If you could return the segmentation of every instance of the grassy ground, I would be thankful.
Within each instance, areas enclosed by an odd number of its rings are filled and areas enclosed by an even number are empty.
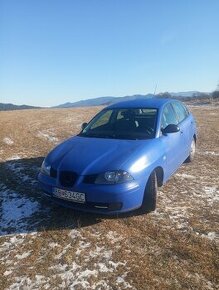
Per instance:
[[[44,156],[59,142],[78,132],[82,123],[89,120],[100,108],[89,108],[0,112],[0,274],[0,289],[193,289],[218,289],[218,236],[219,220],[218,213],[219,173],[219,107],[209,106],[190,106],[197,119],[199,138],[196,158],[193,164],[184,164],[159,192],[157,211],[146,215],[134,215],[127,217],[109,218],[92,214],[84,214],[56,206],[42,196],[36,181],[36,176]]]

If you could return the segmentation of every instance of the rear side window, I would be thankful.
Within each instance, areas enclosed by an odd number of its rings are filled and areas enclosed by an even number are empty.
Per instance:
[[[178,121],[175,113],[173,109],[171,104],[167,104],[164,109],[162,114],[161,123],[161,129],[165,129],[168,125],[173,124],[177,125],[178,123]]]
[[[183,121],[188,115],[188,112],[182,104],[178,102],[173,102],[172,104],[175,111],[177,115],[179,122],[179,123]]]

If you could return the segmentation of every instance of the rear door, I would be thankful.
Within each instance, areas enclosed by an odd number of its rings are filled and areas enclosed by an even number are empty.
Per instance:
[[[193,120],[192,116],[189,116],[189,112],[186,109],[183,104],[177,101],[173,101],[172,103],[173,107],[178,119],[178,126],[179,126],[183,141],[183,145],[181,149],[183,152],[183,156],[184,160],[183,161],[188,157],[190,150],[191,143],[192,139],[193,125]]]

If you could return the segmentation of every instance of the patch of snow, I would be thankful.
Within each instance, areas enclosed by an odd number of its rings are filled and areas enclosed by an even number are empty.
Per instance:
[[[67,270],[65,269],[69,267],[68,266],[67,264],[61,265],[63,264],[57,264],[55,265],[50,267],[49,269],[50,269],[63,272]]]
[[[125,278],[124,275],[122,276],[117,277],[117,281],[116,279],[117,284],[122,284],[123,288],[124,289],[125,289],[129,288],[134,289],[132,285],[131,285],[127,282],[126,282],[124,278]]]
[[[83,250],[88,248],[88,246],[89,248],[91,244],[88,242],[87,243],[83,241],[80,241],[76,252],[76,255],[80,255]]]
[[[112,268],[108,268],[106,265],[106,264],[100,262],[99,264],[98,262],[98,267],[100,272],[106,272],[104,273],[109,272],[114,272],[114,269]]]
[[[46,131],[39,131],[37,135],[37,136],[46,140],[50,142],[51,142],[55,143],[59,141],[59,140],[58,138],[54,136],[54,133]]]
[[[126,264],[126,262],[118,262],[116,263],[112,261],[109,261],[109,264],[115,269],[119,266],[125,266]]]
[[[62,252],[55,256],[54,258],[59,260],[62,256],[66,254],[67,250],[71,247],[71,244],[69,244],[63,248]]]
[[[59,247],[59,244],[57,243],[52,242],[48,245],[52,248]]]
[[[219,153],[218,152],[210,151],[205,151],[204,153],[209,155],[218,156],[219,156]]]
[[[184,231],[189,229],[188,219],[189,221],[188,208],[187,206],[173,206],[169,205],[165,207],[165,210],[168,214],[171,221],[172,222],[174,223],[177,229]]]
[[[11,275],[13,273],[12,270],[8,270],[6,271],[5,271],[3,275],[6,276]]]
[[[109,240],[113,243],[123,240],[123,237],[118,234],[117,232],[113,231],[109,231],[106,236]]]
[[[50,284],[48,283],[50,278],[40,275],[35,275],[35,278],[30,279],[29,277],[16,277],[15,279],[15,283],[11,284],[8,288],[9,290],[26,289],[24,290],[31,289],[38,289],[40,288],[45,289],[49,289],[50,288]]]
[[[31,254],[32,250],[31,251],[25,252],[22,254],[21,255],[17,254],[15,257],[19,260],[27,258],[30,254]]]
[[[22,164],[21,162],[15,162],[17,163],[12,162],[8,162],[6,165],[8,169],[12,171],[14,175],[20,179],[23,183],[28,182],[30,182],[32,185],[37,183],[37,180],[24,173],[26,169]],[[38,167],[34,168],[33,166],[32,169],[36,172],[38,171]],[[30,168],[27,169],[30,170]],[[11,158],[10,160],[12,160]]]
[[[67,242],[63,245],[53,242],[49,243],[49,248],[56,248],[56,254],[54,264],[48,268],[51,271],[49,276],[38,275],[37,271],[34,277],[28,275],[12,277],[12,284],[7,288],[12,290],[19,289],[51,289],[50,281],[57,279],[56,289],[112,289],[111,286],[113,282],[115,289],[123,289],[130,288],[135,289],[125,279],[130,268],[125,261],[117,261],[113,259],[113,252],[108,244],[109,240],[114,247],[116,242],[120,246],[121,237],[116,232],[110,231],[107,236],[108,241],[105,245],[101,235],[94,236],[91,230],[91,240],[89,240],[89,234],[86,230],[86,235],[83,235],[83,229],[74,229],[69,232],[69,237],[70,243],[66,241]],[[7,269],[4,274],[7,278],[18,266],[14,259],[10,259],[10,255],[14,256],[18,260],[27,258],[32,253],[30,252],[18,254],[20,245],[24,243],[25,235],[17,235],[10,238],[4,246],[4,250],[7,254],[3,257]],[[64,263],[66,255],[71,251],[73,246],[79,251],[76,252],[72,262]],[[98,277],[106,274],[112,275],[113,281],[109,281],[109,277],[102,279]],[[83,251],[83,256],[78,252]],[[28,243],[30,243],[29,238],[28,239]]]
[[[202,195],[205,199],[206,197],[208,201],[211,205],[214,202],[218,202],[219,200],[219,189],[218,191],[217,186],[211,186],[213,187],[206,186],[204,188],[203,186],[204,194]]]
[[[195,176],[183,173],[176,173],[175,176],[179,177],[185,179],[183,178],[188,179],[195,179]]]
[[[89,257],[94,258],[98,256],[100,256],[101,252],[104,252],[105,248],[104,250],[104,247],[100,247],[96,245],[96,249],[92,251],[89,252]]]
[[[6,161],[17,160],[21,159],[22,157],[18,155],[12,155],[10,158],[6,159]]]
[[[210,232],[204,235],[205,234],[203,234],[200,236],[205,237],[211,240],[218,240],[219,238],[219,234],[215,232]]]
[[[73,239],[82,238],[82,236],[79,230],[74,229],[70,231],[69,236]]]
[[[10,228],[12,228],[17,232],[21,231],[27,228],[28,223],[27,223],[26,219],[31,217],[34,213],[38,211],[39,207],[39,203],[30,199],[26,197],[20,196],[17,192],[13,191],[1,186],[0,189],[0,194],[2,201],[2,211],[1,222],[0,235],[6,234],[10,232]]]
[[[87,268],[83,271],[82,266],[78,265],[74,260],[71,265],[63,264],[65,265],[59,264],[55,265],[49,268],[56,271],[56,274],[52,277],[60,277],[63,282],[58,288],[62,288],[75,289],[74,287],[78,285],[82,287],[82,289],[87,289],[90,285],[91,287],[90,282],[86,281],[92,276],[96,276],[95,277],[99,274],[97,270],[91,270]]]
[[[14,143],[14,142],[11,138],[7,137],[6,136],[3,140],[4,143],[8,145],[13,145]]]
[[[206,155],[219,156],[219,152],[209,151],[203,151],[197,150],[197,153],[201,155]]]
[[[98,282],[93,284],[91,288],[93,290],[101,289],[108,290],[112,290],[112,287],[108,285],[106,281],[102,280],[98,281]]]

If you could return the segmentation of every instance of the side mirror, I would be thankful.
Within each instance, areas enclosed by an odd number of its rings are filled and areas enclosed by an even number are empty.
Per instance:
[[[166,128],[162,129],[162,133],[165,135],[169,133],[175,133],[180,131],[180,129],[177,125],[173,124],[169,124]]]
[[[84,122],[81,126],[81,129],[84,130],[85,128],[85,127],[89,124],[85,122],[85,124]]]

